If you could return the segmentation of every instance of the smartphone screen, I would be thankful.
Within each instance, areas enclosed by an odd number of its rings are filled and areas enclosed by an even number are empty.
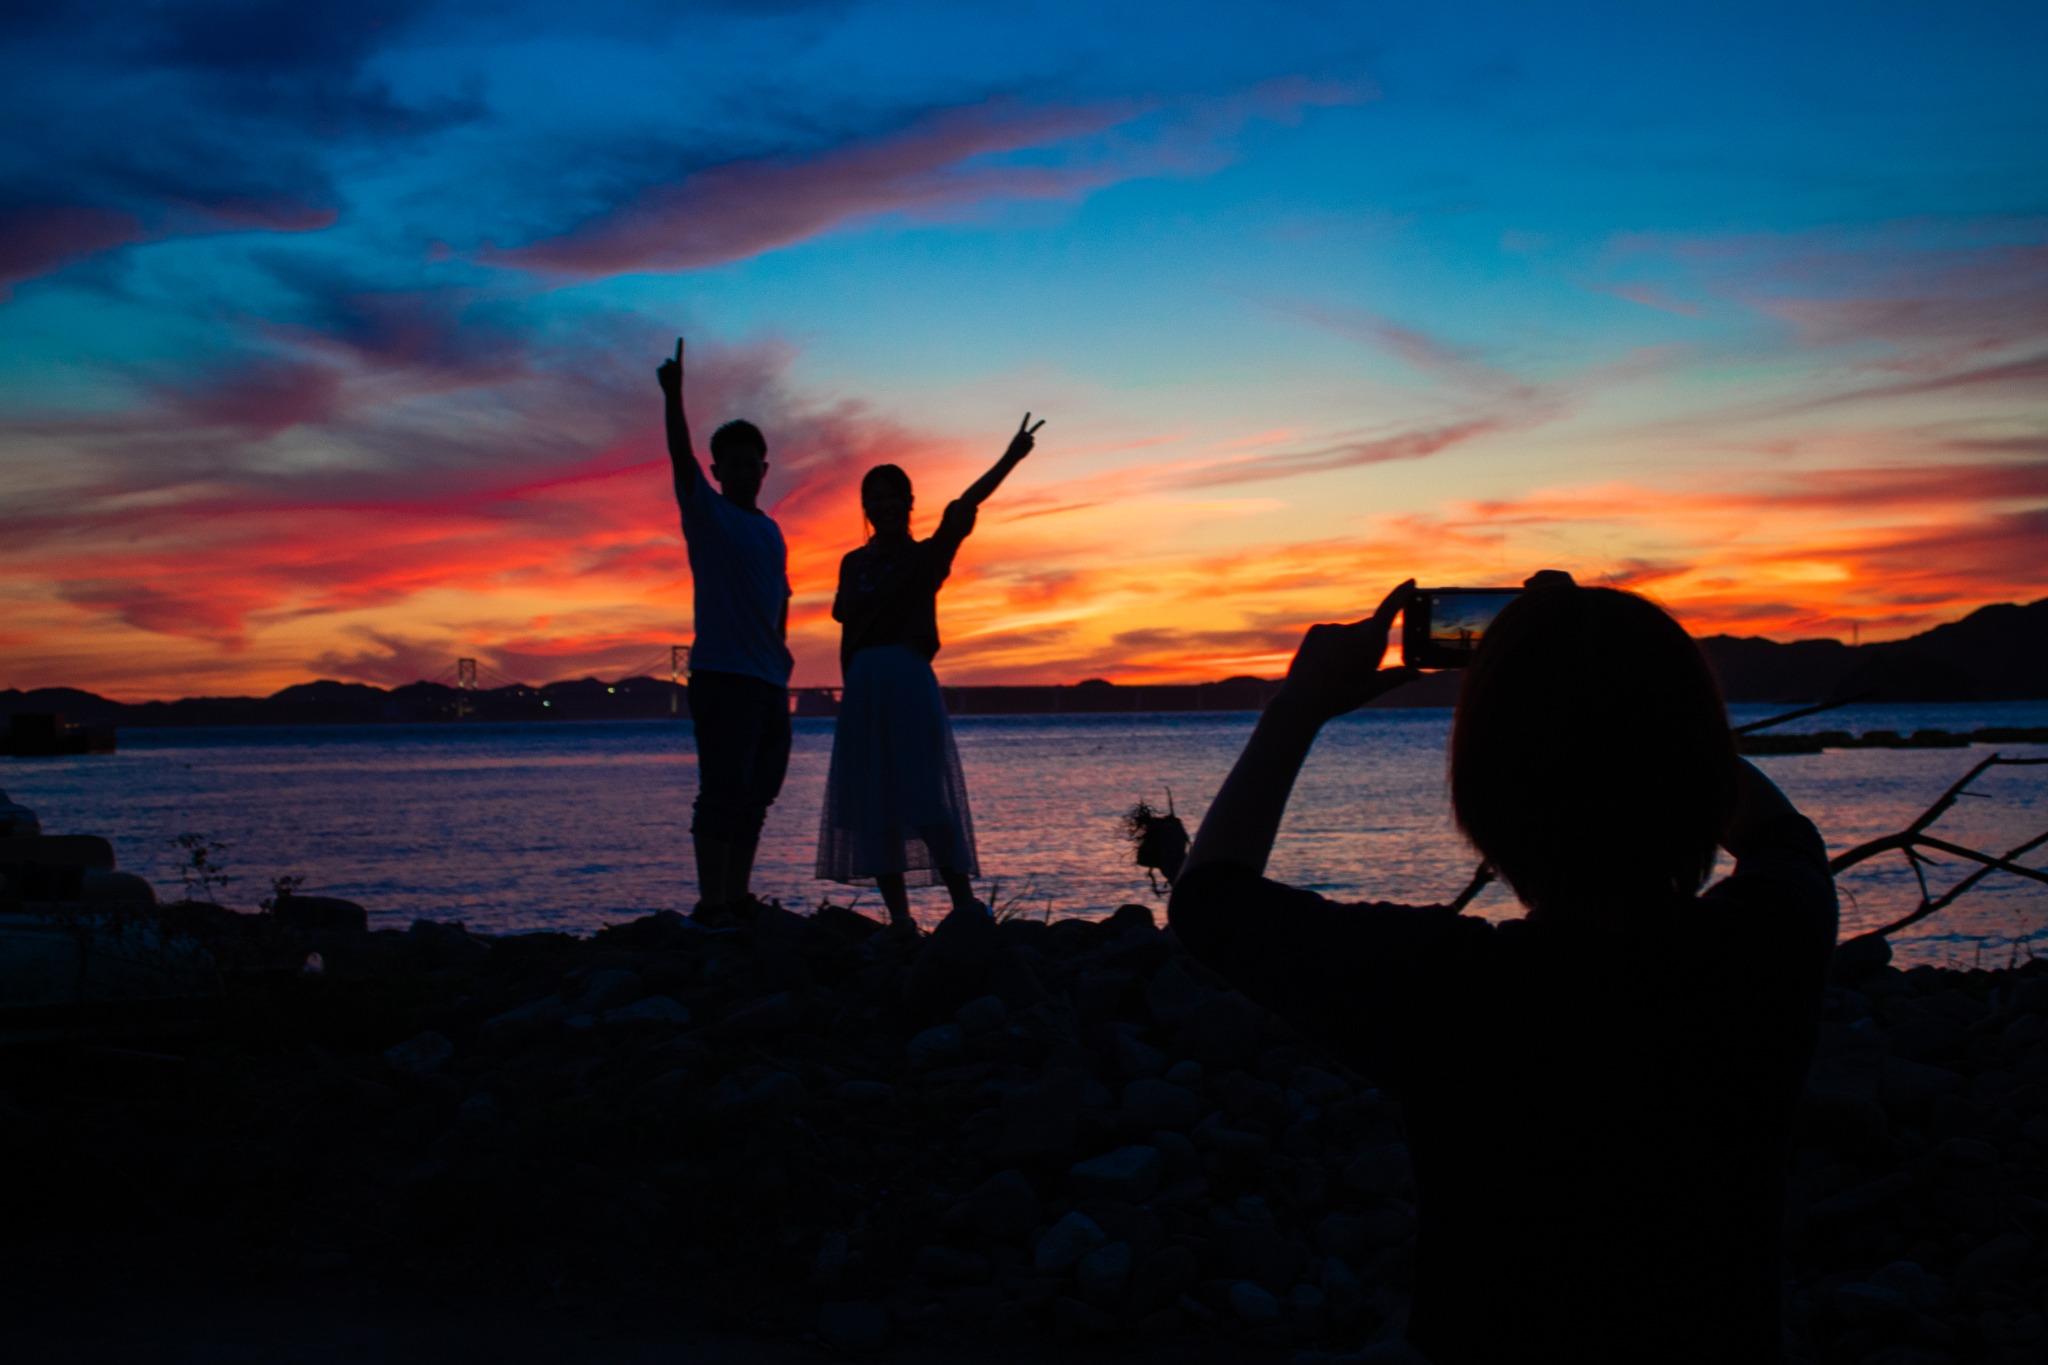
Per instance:
[[[1409,667],[1430,669],[1460,667],[1470,662],[1495,617],[1519,594],[1519,589],[1495,588],[1441,588],[1419,590],[1405,613],[1402,656]]]

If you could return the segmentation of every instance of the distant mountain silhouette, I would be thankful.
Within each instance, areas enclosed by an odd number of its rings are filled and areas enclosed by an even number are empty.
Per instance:
[[[1868,693],[1876,701],[1980,701],[2048,698],[2048,598],[2024,605],[1997,604],[1906,639],[1852,647],[1830,639],[1783,643],[1755,637],[1711,636],[1699,642],[1731,702],[1807,702]],[[84,724],[140,726],[421,722],[454,718],[464,711],[478,721],[656,718],[671,714],[673,687],[668,681],[637,676],[608,683],[594,678],[463,692],[440,683],[414,682],[393,689],[329,680],[293,685],[267,697],[206,697],[124,704],[70,687],[0,691],[0,717],[20,712],[56,712]],[[1121,685],[1095,678],[1073,685],[946,687],[947,706],[955,714],[1097,714],[1123,712],[1253,710],[1266,704],[1278,681],[1241,676],[1210,683]],[[1424,676],[1376,701],[1379,706],[1447,706],[1455,702],[1462,674],[1448,671]],[[831,700],[819,693],[799,693],[800,713],[831,714]],[[687,699],[677,696],[676,713],[687,715]]]
[[[1852,647],[1832,639],[1779,642],[1757,637],[1709,636],[1698,642],[1731,702],[1810,702],[1866,694],[1872,702],[1979,701],[2048,698],[2048,598],[2025,605],[2001,604],[1981,608],[1965,618],[1901,640]],[[1380,706],[1439,706],[1455,704],[1462,678],[1456,671],[1427,675],[1381,699]]]

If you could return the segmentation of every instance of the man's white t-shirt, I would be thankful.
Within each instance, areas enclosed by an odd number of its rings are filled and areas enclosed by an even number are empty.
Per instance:
[[[730,672],[758,678],[777,686],[787,686],[793,659],[782,637],[781,624],[791,591],[787,575],[787,549],[779,527],[766,513],[737,507],[700,473],[689,485],[682,502],[681,521],[694,582],[695,638],[691,654],[691,669]]]

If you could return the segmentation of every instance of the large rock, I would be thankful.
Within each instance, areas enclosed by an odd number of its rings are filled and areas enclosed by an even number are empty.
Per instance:
[[[394,1071],[413,1079],[425,1079],[439,1072],[455,1054],[454,1043],[438,1031],[425,1031],[384,1050],[384,1058]]]
[[[592,971],[585,977],[575,1003],[576,1011],[597,1014],[630,1003],[641,995],[644,989],[639,973],[632,970],[614,968]]]
[[[1213,1065],[1227,1065],[1243,1062],[1255,1049],[1266,1018],[1263,1011],[1243,996],[1234,992],[1218,992],[1201,1001],[1180,1028],[1180,1043],[1192,1057]]]
[[[1130,1279],[1133,1263],[1133,1253],[1129,1243],[1118,1241],[1105,1244],[1082,1257],[1076,1267],[1077,1284],[1084,1299],[1100,1307],[1111,1307],[1121,1300]]]
[[[568,1014],[558,996],[551,994],[528,1002],[486,1019],[480,1027],[480,1036],[487,1044],[500,1047],[518,1046],[544,1036],[556,1028]]]
[[[1227,1296],[1232,1310],[1245,1323],[1256,1326],[1277,1321],[1280,1315],[1280,1306],[1273,1294],[1254,1282],[1246,1280],[1231,1285]]]
[[[687,1026],[691,1017],[689,1009],[668,995],[654,995],[604,1011],[600,1017],[602,1023],[609,1027],[648,1026],[679,1028]]]
[[[944,1217],[943,1225],[948,1234],[969,1235],[988,1242],[1011,1243],[1023,1240],[1037,1224],[1040,1214],[1040,1202],[1034,1187],[1021,1171],[1012,1169],[996,1173],[951,1206]]]
[[[945,1023],[928,1028],[915,1035],[908,1041],[905,1051],[906,1060],[913,1069],[924,1070],[948,1064],[961,1058],[965,1049],[965,1040],[961,1027],[953,1023]]]
[[[1035,1083],[1004,1093],[1000,1102],[1001,1127],[994,1154],[999,1161],[1022,1162],[1063,1156],[1072,1151],[1078,1138],[1080,1119],[1094,1081],[1084,1073],[1070,1068],[1056,1068]]]
[[[1078,1197],[1140,1204],[1158,1190],[1163,1170],[1162,1154],[1155,1146],[1131,1145],[1081,1162],[1071,1167],[1070,1178]]]
[[[852,1352],[877,1351],[888,1344],[891,1326],[888,1311],[881,1305],[873,1302],[858,1301],[827,1303],[820,1307],[818,1321],[819,1336],[829,1345],[838,1350]]]
[[[905,1004],[914,1019],[929,1020],[946,1017],[966,1002],[985,993],[990,968],[1000,947],[994,921],[983,909],[973,908],[951,911],[932,932],[912,966],[905,989]]]
[[[1193,977],[1182,960],[1174,959],[1154,973],[1146,984],[1145,993],[1148,1008],[1154,1019],[1165,1028],[1177,1029],[1191,1019],[1204,1001],[1216,993]]]
[[[78,892],[80,900],[89,904],[154,905],[158,901],[153,886],[143,877],[129,872],[86,869],[80,874]]]
[[[1142,1078],[1127,1083],[1122,1092],[1122,1117],[1132,1130],[1147,1132],[1160,1129],[1182,1131],[1189,1129],[1203,1116],[1202,1100],[1191,1090],[1164,1080]]]
[[[990,1275],[990,1258],[978,1253],[953,1247],[934,1244],[920,1248],[913,1262],[914,1271],[927,1280],[941,1284],[978,1284],[986,1282]]]
[[[1074,1210],[1052,1225],[1040,1238],[1033,1251],[1033,1266],[1041,1274],[1066,1272],[1091,1251],[1107,1242],[1106,1234],[1094,1220]]]
[[[38,835],[41,831],[40,822],[33,810],[6,797],[5,792],[0,792],[0,837]]]
[[[735,1009],[719,1022],[714,1030],[720,1038],[729,1041],[764,1041],[779,1037],[793,1030],[801,1023],[802,1012],[791,992],[781,991],[761,998]]]
[[[407,942],[416,959],[429,969],[472,967],[480,963],[488,953],[490,944],[470,934],[462,922],[447,923],[416,918],[407,930]],[[303,924],[298,927],[349,930],[352,919],[345,910],[329,908],[312,912],[315,917],[332,919],[327,924]],[[293,896],[279,900],[280,907],[288,901],[332,902],[334,898]],[[293,923],[289,913],[282,923]],[[337,902],[343,907],[351,903]]]
[[[338,897],[280,894],[274,901],[270,912],[280,926],[303,931],[357,933],[367,932],[367,912],[360,904]]]
[[[955,1013],[953,1021],[965,1034],[976,1035],[1001,1027],[1009,1018],[1009,1008],[1000,995],[990,994],[977,997],[962,1005]]]
[[[1131,1297],[1133,1304],[1141,1311],[1156,1311],[1174,1304],[1181,1294],[1195,1284],[1201,1273],[1200,1260],[1192,1248],[1177,1244],[1167,1244],[1138,1257],[1132,1274]]]

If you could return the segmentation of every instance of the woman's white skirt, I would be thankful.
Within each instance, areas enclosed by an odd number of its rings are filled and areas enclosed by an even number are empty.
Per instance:
[[[872,882],[877,875],[895,873],[917,887],[937,884],[939,868],[952,868],[976,877],[980,873],[964,776],[940,690],[929,662],[908,647],[893,645],[859,649],[848,664],[835,732],[821,826],[816,874],[821,879],[851,884]]]

